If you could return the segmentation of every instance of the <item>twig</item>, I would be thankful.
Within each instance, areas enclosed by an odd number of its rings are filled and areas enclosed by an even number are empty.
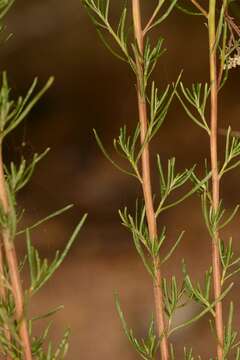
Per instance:
[[[199,4],[197,0],[190,0],[201,13],[207,18],[208,18],[208,14],[206,10]]]
[[[151,26],[157,15],[160,10],[161,7],[164,1],[161,2],[161,0],[155,9],[150,19],[145,27],[143,31],[143,37],[145,36]]]
[[[142,179],[143,181],[142,186],[146,209],[146,213],[148,225],[149,235],[153,242],[157,235],[157,226],[153,203],[153,198],[151,184],[151,177],[149,153],[149,145],[145,141],[147,130],[147,106],[145,97],[142,90],[143,76],[143,66],[138,54],[138,53],[135,54],[137,70],[137,83],[138,103],[139,117],[141,136],[141,143],[145,145],[141,156],[142,166]],[[155,273],[154,284],[154,288],[155,306],[157,323],[158,335],[161,340],[160,344],[161,356],[161,360],[169,360],[169,355],[168,344],[166,332],[166,327],[164,317],[164,311],[162,287],[162,279],[159,256],[154,258],[154,269]],[[138,50],[141,56],[143,53],[144,45],[142,25],[141,19],[140,0],[132,0],[132,7],[135,37],[138,45]]]

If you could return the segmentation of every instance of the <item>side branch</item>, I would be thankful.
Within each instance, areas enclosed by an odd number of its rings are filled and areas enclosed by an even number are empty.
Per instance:
[[[190,0],[193,4],[202,14],[204,16],[207,18],[208,18],[208,14],[206,10],[199,4],[197,0]]]
[[[157,16],[164,1],[160,1],[156,8],[155,9],[150,19],[145,27],[143,31],[143,35],[144,37],[150,28],[156,17]]]

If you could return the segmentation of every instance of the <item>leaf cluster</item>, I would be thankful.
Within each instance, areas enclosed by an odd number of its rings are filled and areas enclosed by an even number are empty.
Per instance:
[[[38,101],[49,88],[53,82],[53,78],[51,77],[44,86],[37,94],[33,96],[33,93],[36,87],[37,83],[37,79],[34,80],[27,93],[24,97],[19,97],[16,101],[11,99],[11,90],[8,83],[7,73],[3,71],[2,78],[2,83],[0,91],[0,136],[1,142],[5,136],[16,128],[26,117]]]
[[[183,237],[184,231],[181,232],[174,244],[169,251],[164,257],[160,257],[160,250],[164,243],[166,239],[166,227],[163,227],[158,236],[154,239],[150,238],[146,218],[146,212],[145,207],[139,207],[137,201],[136,207],[135,214],[134,218],[129,212],[126,206],[122,212],[120,209],[119,213],[122,223],[132,234],[133,239],[136,249],[142,260],[145,267],[151,276],[154,278],[156,274],[155,273],[154,262],[156,258],[160,258],[160,261],[162,265],[170,259]]]
[[[192,84],[192,88],[186,88],[182,82],[180,83],[181,95],[177,91],[177,96],[184,109],[186,113],[193,122],[203,129],[210,135],[210,129],[206,119],[206,111],[207,101],[209,97],[210,93],[210,87],[206,82],[203,86],[201,83]],[[190,108],[191,107],[195,108],[196,114],[191,111]]]
[[[48,324],[42,335],[35,337],[34,332],[34,323],[39,320],[48,318],[56,313],[62,307],[49,311],[43,315],[38,315],[31,319],[29,315],[29,305],[32,295],[41,289],[61,265],[78,235],[86,219],[86,214],[82,217],[62,252],[57,251],[53,260],[42,259],[38,251],[34,246],[30,235],[30,231],[50,219],[68,210],[71,205],[57,211],[23,230],[18,229],[24,210],[19,213],[18,207],[17,194],[30,180],[38,163],[48,153],[49,149],[40,154],[35,154],[30,162],[21,157],[20,164],[10,162],[9,166],[3,165],[2,148],[6,137],[24,121],[32,109],[53,83],[52,76],[41,89],[36,92],[38,80],[34,80],[25,96],[14,99],[9,85],[7,73],[3,71],[1,75],[0,98],[0,152],[1,194],[2,203],[0,205],[0,224],[6,257],[1,255],[1,268],[0,281],[1,285],[0,308],[0,357],[15,360],[25,360],[24,347],[20,329],[24,320],[28,330],[32,355],[34,359],[43,360],[62,360],[66,355],[68,348],[69,329],[65,332],[62,339],[56,349],[48,339],[50,324]],[[15,254],[15,245],[16,237],[22,233],[26,234],[27,251],[23,260],[19,265],[16,256],[16,264],[14,270],[19,281],[18,285],[22,291],[23,295],[22,301],[24,305],[22,316],[18,319],[16,297],[14,293],[14,286],[10,274],[13,269],[8,257],[8,250]],[[0,0],[0,22],[13,4],[13,0]],[[22,288],[22,271],[27,263],[30,276],[30,283],[29,288]],[[4,195],[6,199],[6,205],[3,200]],[[3,247],[1,243],[1,252]]]
[[[140,163],[144,150],[148,149],[149,144],[163,124],[173,99],[176,95],[188,117],[211,137],[211,130],[208,118],[210,93],[212,84],[196,82],[190,88],[180,82],[181,74],[173,86],[168,85],[163,91],[159,91],[154,81],[149,85],[151,76],[156,68],[159,59],[165,51],[163,47],[163,38],[159,37],[153,46],[148,36],[150,32],[165,20],[175,7],[187,14],[203,16],[207,27],[210,26],[208,12],[198,1],[191,2],[197,7],[174,0],[158,0],[153,12],[142,31],[143,47],[140,40],[135,41],[129,21],[127,3],[124,5],[116,25],[112,25],[110,13],[110,0],[82,0],[103,42],[114,55],[129,64],[136,76],[138,87],[138,96],[147,108],[147,119],[144,130],[140,122],[130,135],[127,125],[121,127],[119,136],[113,141],[115,151],[130,165],[127,169],[114,160],[108,153],[96,131],[94,130],[95,137],[100,148],[104,155],[116,168],[125,173],[136,178],[143,186],[143,173]],[[179,172],[176,167],[176,161],[174,157],[168,160],[166,169],[161,158],[158,154],[157,159],[157,167],[159,179],[159,195],[154,198],[154,214],[156,222],[164,210],[172,208],[181,203],[195,193],[199,193],[201,197],[202,211],[206,226],[213,241],[219,242],[221,259],[223,268],[222,279],[222,293],[216,300],[213,293],[213,271],[211,267],[205,272],[203,281],[193,281],[183,262],[183,282],[179,285],[174,275],[169,280],[163,277],[161,287],[164,309],[167,316],[167,333],[156,336],[153,330],[153,322],[151,322],[146,339],[137,340],[132,329],[128,327],[117,297],[116,304],[125,334],[139,355],[146,360],[154,359],[163,335],[167,337],[179,330],[194,323],[206,315],[216,318],[215,309],[218,302],[222,301],[232,288],[233,283],[227,284],[224,283],[240,271],[239,258],[234,258],[231,241],[226,245],[220,240],[219,232],[229,224],[239,210],[237,205],[229,215],[224,208],[221,200],[218,207],[213,205],[212,193],[210,183],[213,174],[206,167],[205,176],[201,179],[195,172],[195,165],[190,168]],[[131,215],[127,207],[119,212],[122,224],[131,232],[136,249],[146,269],[152,278],[155,285],[157,267],[163,265],[171,256],[180,242],[184,233],[182,232],[166,255],[162,255],[167,236],[166,227],[162,225],[154,238],[150,237],[149,230],[149,220],[146,211],[146,205],[140,206],[137,201],[135,214]],[[228,0],[222,0],[216,19],[216,40],[210,50],[218,53],[219,70],[217,84],[219,92],[228,77],[228,62],[232,54],[240,44],[232,39],[230,19],[227,18]],[[219,182],[225,173],[235,168],[239,165],[240,146],[238,138],[233,137],[229,128],[226,138],[225,156],[223,165],[219,166]],[[236,342],[237,334],[232,328],[233,306],[231,304],[224,339],[224,353],[226,358],[231,351],[235,351],[236,359],[240,359],[240,351]],[[172,328],[172,319],[178,308],[186,305],[190,300],[200,305],[200,311],[193,317]],[[171,201],[171,196],[182,190],[190,181],[191,188],[175,200]],[[194,360],[193,350],[184,348],[184,360]],[[170,354],[172,360],[176,359],[173,346]],[[105,37],[110,35],[115,45]]]
[[[119,300],[118,296],[116,296],[115,301],[117,310],[126,336],[133,347],[140,356],[142,358],[145,360],[154,360],[159,346],[159,340],[154,330],[154,322],[152,319],[149,325],[148,330],[146,337],[147,338],[141,338],[139,341],[134,335],[134,333],[132,329],[128,327],[127,323],[124,316]]]

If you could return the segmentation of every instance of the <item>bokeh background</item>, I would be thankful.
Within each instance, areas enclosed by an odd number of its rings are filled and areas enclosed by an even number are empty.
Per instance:
[[[116,158],[112,148],[112,139],[118,135],[119,127],[125,123],[131,127],[137,120],[135,87],[134,78],[127,66],[111,56],[100,41],[93,26],[79,0],[17,0],[6,20],[6,32],[13,34],[1,47],[1,70],[7,69],[14,96],[25,94],[35,75],[39,78],[39,86],[45,82],[49,76],[54,75],[55,83],[24,123],[9,139],[4,149],[6,160],[18,160],[22,155],[28,158],[35,152],[40,152],[50,146],[51,151],[38,167],[28,187],[22,191],[19,197],[20,205],[26,209],[24,224],[30,224],[69,203],[74,203],[75,207],[67,213],[50,221],[33,232],[34,242],[43,256],[51,258],[58,247],[62,249],[77,222],[86,211],[90,216],[64,264],[45,288],[33,299],[32,310],[34,316],[64,303],[64,309],[56,315],[51,334],[53,341],[59,340],[66,326],[72,329],[68,360],[119,359],[132,360],[138,357],[131,348],[123,333],[114,305],[114,292],[118,292],[128,321],[139,337],[144,336],[153,311],[153,303],[151,283],[134,249],[130,234],[121,226],[118,215],[118,209],[126,205],[131,208],[141,192],[135,181],[120,173],[109,164],[100,152],[94,139],[92,129],[96,128],[109,152]],[[162,57],[154,75],[160,88],[176,80],[180,71],[184,68],[183,79],[186,84],[196,81],[206,81],[208,74],[207,28],[199,17],[192,18],[176,12],[152,35],[155,39],[162,33],[168,52]],[[161,224],[167,224],[168,243],[164,252],[184,228],[186,232],[183,241],[175,255],[164,268],[164,275],[169,278],[174,273],[181,282],[181,260],[184,256],[192,277],[201,280],[203,271],[208,268],[210,259],[210,242],[201,217],[200,200],[196,195],[177,208],[162,215]],[[208,137],[187,119],[179,104],[175,101],[161,130],[152,145],[152,160],[154,165],[156,153],[160,153],[165,164],[168,157],[177,156],[177,169],[183,169],[199,162],[199,169],[208,155]],[[208,318],[174,335],[170,340],[176,345],[177,359],[181,359],[183,346],[194,347],[195,353],[209,359],[212,349]],[[240,110],[239,95],[240,71],[236,69],[231,72],[220,103],[220,119],[223,130],[230,122],[233,129],[238,131]],[[236,169],[223,184],[222,195],[226,208],[230,209],[240,201],[239,181],[240,171]],[[200,310],[190,304],[179,312],[175,320],[178,324]],[[226,229],[224,236],[233,235],[237,253],[239,249],[239,217],[230,228]],[[151,13],[155,1],[143,1],[144,22]],[[112,0],[112,15],[115,20],[123,1]],[[233,293],[236,299],[237,320],[239,317],[239,280],[236,280],[236,287]],[[19,257],[24,253],[24,239],[18,239]],[[154,188],[158,191],[157,173],[153,171]],[[43,328],[45,322],[38,324],[37,332]],[[224,146],[224,137],[220,136],[220,146]]]

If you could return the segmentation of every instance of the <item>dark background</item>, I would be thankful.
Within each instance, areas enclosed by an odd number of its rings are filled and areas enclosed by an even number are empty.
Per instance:
[[[118,216],[118,209],[126,205],[130,207],[141,193],[135,181],[121,174],[110,165],[102,155],[95,142],[92,129],[96,128],[109,152],[116,158],[112,148],[112,138],[117,136],[120,125],[127,124],[131,127],[137,120],[135,87],[134,78],[127,66],[111,56],[100,41],[95,30],[79,0],[18,0],[8,15],[6,33],[12,32],[10,39],[1,45],[1,69],[8,71],[13,95],[25,94],[35,76],[39,77],[39,86],[45,82],[51,74],[55,76],[55,83],[24,123],[9,139],[5,146],[5,158],[17,160],[23,155],[29,159],[34,152],[40,152],[51,146],[51,151],[38,167],[29,186],[20,193],[19,202],[26,210],[25,224],[30,224],[69,203],[75,203],[75,208],[68,213],[45,224],[33,233],[35,243],[43,256],[51,257],[57,248],[62,249],[78,220],[85,212],[89,213],[88,220],[64,264],[45,288],[33,300],[31,312],[35,315],[61,304],[65,304],[65,309],[56,315],[51,334],[53,340],[59,339],[65,328],[69,326],[72,332],[68,359],[103,359],[128,360],[137,358],[124,336],[114,305],[114,291],[118,292],[129,323],[140,337],[145,334],[147,322],[151,317],[153,306],[151,282],[134,250],[130,235],[121,226]],[[202,19],[188,17],[175,11],[159,30],[153,33],[153,39],[161,33],[166,40],[167,53],[162,57],[154,75],[160,89],[176,80],[180,71],[184,68],[183,79],[188,86],[191,82],[208,80],[208,66],[207,30]],[[177,208],[165,213],[160,221],[168,226],[168,247],[182,230],[186,229],[186,235],[175,256],[164,268],[164,275],[168,277],[174,274],[181,280],[181,257],[185,258],[193,278],[202,280],[202,271],[208,269],[210,258],[210,241],[202,220],[199,199],[195,196]],[[152,145],[153,162],[156,154],[160,153],[165,164],[168,157],[177,156],[177,169],[183,169],[199,162],[199,169],[208,155],[208,139],[204,132],[188,120],[176,100],[161,130]],[[205,358],[211,354],[211,335],[208,329],[208,321],[205,320],[175,335],[171,339],[176,345],[178,359],[182,358],[182,347],[192,347]],[[231,71],[229,81],[220,100],[220,114],[221,128],[225,128],[230,122],[234,130],[239,130],[239,68]],[[231,209],[240,199],[239,183],[240,172],[236,169],[223,184],[222,195],[226,208]],[[239,218],[235,219],[232,228],[227,228],[223,236],[233,235],[237,253],[239,249]],[[187,319],[200,310],[190,304],[177,314],[176,323]],[[145,1],[143,10],[145,22],[153,8],[154,1]],[[122,2],[112,0],[112,15],[115,20]],[[239,315],[239,281],[236,279],[236,309]],[[24,239],[18,239],[19,257],[23,253]],[[158,191],[158,178],[153,171],[155,191]],[[220,136],[220,148],[225,144]]]

